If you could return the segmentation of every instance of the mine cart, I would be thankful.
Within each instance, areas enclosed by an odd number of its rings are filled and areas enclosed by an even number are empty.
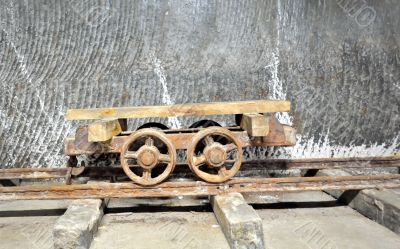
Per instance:
[[[243,155],[247,147],[258,146],[293,146],[296,142],[294,129],[288,125],[282,124],[275,117],[275,112],[290,112],[290,102],[281,100],[259,100],[252,101],[154,106],[68,110],[66,117],[69,120],[92,120],[78,127],[74,136],[65,140],[65,152],[69,159],[67,167],[22,168],[0,169],[0,181],[40,180],[65,179],[60,182],[4,187],[0,187],[0,200],[39,199],[116,198],[203,196],[209,196],[235,192],[241,193],[282,192],[333,190],[353,190],[371,188],[400,188],[400,174],[360,175],[345,175],[341,176],[317,175],[320,169],[362,169],[388,167],[400,167],[400,160],[399,156],[378,158],[321,158],[245,160]],[[134,118],[167,118],[191,116],[199,120],[185,129],[172,129],[160,123],[145,123],[133,131],[127,131],[127,120]],[[81,155],[100,155],[99,159],[120,157],[117,167],[94,167],[90,160],[82,160]],[[259,172],[260,166],[268,171],[296,169],[303,172],[297,176],[271,177],[262,173],[254,175],[253,171]],[[223,127],[211,119],[212,115],[235,115],[236,126]],[[194,175],[187,179],[190,170]],[[242,174],[238,174],[243,162]]]
[[[166,106],[153,106],[83,109],[69,109],[66,118],[70,120],[94,120],[89,124],[79,126],[74,137],[67,138],[65,142],[65,153],[71,158],[70,162],[74,162],[75,157],[79,155],[106,154],[113,153],[119,154],[121,165],[126,175],[135,183],[146,186],[158,184],[167,179],[174,170],[177,160],[177,150],[184,150],[187,164],[191,170],[198,178],[211,183],[222,183],[234,177],[240,169],[243,159],[243,149],[250,146],[295,146],[295,130],[291,127],[281,123],[275,118],[274,112],[290,112],[290,102],[281,100],[258,100],[251,101],[203,103]],[[170,129],[161,123],[146,123],[134,131],[127,131],[127,119],[138,118],[196,116],[207,116],[210,115],[235,115],[236,126],[222,127],[213,120],[200,120],[187,128],[179,129]]]

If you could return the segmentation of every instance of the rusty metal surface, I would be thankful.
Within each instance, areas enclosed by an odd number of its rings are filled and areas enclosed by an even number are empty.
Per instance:
[[[41,169],[33,168],[16,168],[12,169],[0,169],[0,180],[11,179],[42,179],[61,178],[65,177],[67,175],[69,168],[39,168]]]
[[[301,159],[275,159],[252,161],[244,161],[241,167],[241,171],[251,171],[255,169],[285,170],[288,169],[336,169],[357,168],[361,169],[391,167],[400,167],[400,157],[367,157],[363,158],[323,158]],[[67,168],[16,168],[14,169],[0,169],[0,179],[40,179],[63,178],[67,172]],[[78,168],[72,168],[71,176],[97,177],[102,177],[121,176],[125,175],[121,167],[82,167]],[[178,164],[174,171],[175,173],[188,172],[188,168],[186,164]]]
[[[123,132],[120,128],[117,135],[110,127],[114,129],[115,123],[119,124],[117,120],[97,122],[90,125],[82,125],[76,130],[75,138],[67,138],[65,142],[65,154],[73,157],[79,155],[108,154],[112,153],[119,154],[122,167],[127,176],[135,183],[146,186],[159,184],[171,175],[175,167],[177,159],[177,149],[186,150],[186,156],[189,167],[196,176],[207,182],[220,183],[227,181],[237,174],[243,161],[243,148],[250,146],[287,146],[296,144],[294,128],[282,125],[274,116],[269,116],[265,120],[268,124],[268,132],[256,137],[250,136],[252,127],[248,126],[242,127],[219,127],[212,124],[193,129],[189,129],[161,130],[155,127],[142,128],[132,132]],[[199,104],[191,104],[191,108],[196,108],[200,111],[208,112],[212,109],[222,113],[226,113],[226,103],[208,103],[206,107]],[[131,116],[142,109],[138,107],[134,110],[130,110]],[[163,146],[168,149],[163,152],[159,151]],[[91,135],[97,134],[96,139],[90,139]],[[157,113],[158,107],[150,109]],[[241,106],[242,110],[246,110],[246,106]],[[255,107],[258,107],[260,102],[256,102]],[[151,107],[145,107],[145,111]],[[95,110],[89,110],[88,114]],[[172,114],[167,112],[168,116]]]
[[[118,136],[113,137],[109,143],[97,143],[88,141],[88,135],[87,126],[82,126],[77,130],[75,138],[70,137],[65,139],[64,148],[65,155],[76,155],[87,154],[87,155],[99,153],[120,153],[122,148],[128,137],[133,132],[125,132]],[[240,127],[227,127],[241,143],[242,147],[253,146],[292,146],[294,142],[289,139],[285,139],[285,134],[283,130],[275,130],[270,132],[267,136],[262,138],[262,140],[250,140],[247,132],[240,129]],[[181,129],[164,131],[169,140],[172,142],[176,149],[188,149],[188,148],[193,137],[200,129],[195,128],[191,129]]]
[[[196,181],[184,182],[167,182],[151,187],[145,187],[131,183],[103,183],[71,185],[44,185],[12,187],[0,187],[0,200],[37,199],[68,199],[91,198],[117,198],[140,197],[158,197],[181,196],[199,196],[214,195],[232,192],[278,192],[282,191],[287,192],[305,191],[330,190],[334,189],[347,190],[353,190],[371,188],[396,188],[400,187],[400,174],[393,174],[391,175],[359,176],[315,177],[264,178],[234,179],[222,184],[215,184]]]
[[[127,176],[134,182],[141,185],[155,185],[165,180],[174,170],[176,163],[176,150],[174,146],[163,132],[148,128],[139,130],[129,136],[122,149],[120,159],[122,167]],[[144,143],[139,148],[135,150],[131,148],[140,138],[144,139]],[[162,167],[166,165],[156,176],[155,174],[157,169]],[[165,155],[161,150],[163,146],[166,147]],[[140,168],[139,175],[138,175],[137,171],[131,170]]]
[[[215,182],[213,183],[223,182],[235,176],[240,169],[243,159],[243,155],[242,142],[234,136],[232,132],[225,128],[221,127],[209,127],[197,133],[192,139],[190,146],[187,151],[187,159],[190,169],[200,178],[208,182]],[[205,144],[204,148],[201,148],[200,152],[201,154],[196,153],[200,144]]]
[[[66,138],[64,146],[64,150],[66,155],[78,155],[85,154],[87,155],[101,153],[120,153],[129,136],[133,132],[125,132],[118,136],[113,137],[108,144],[102,143],[98,143],[88,142],[87,137],[87,130],[86,126],[78,128],[76,138]],[[169,139],[176,149],[186,149],[188,148],[193,137],[200,129],[194,128],[192,129],[185,129],[169,130],[163,131],[168,139]],[[249,145],[249,140],[246,132],[239,129],[239,127],[228,127],[233,133],[241,142],[243,147]]]
[[[246,166],[242,168],[251,169],[258,168],[262,166],[269,169],[283,170],[290,169],[330,169],[357,168],[362,169],[390,167],[400,167],[400,157],[396,157],[364,157],[342,158],[320,158],[298,159],[279,159],[257,160],[250,161],[244,162],[244,166]]]

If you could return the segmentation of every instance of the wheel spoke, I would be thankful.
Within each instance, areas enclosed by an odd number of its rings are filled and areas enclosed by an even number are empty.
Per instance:
[[[152,138],[149,136],[146,138],[145,144],[148,146],[153,146],[154,142]]]
[[[199,155],[201,156],[193,156],[193,166],[197,167],[205,163],[206,161],[206,157],[203,155]]]
[[[128,168],[137,168],[141,167],[141,166],[137,164],[133,164],[128,166],[130,167]]]
[[[205,137],[205,142],[207,146],[209,146],[214,143],[214,142],[213,138],[209,135]]]
[[[144,169],[143,172],[142,178],[145,180],[149,180],[151,177],[151,169]]]
[[[228,170],[223,166],[219,168],[218,173],[219,175],[223,177],[227,175],[228,174]]]
[[[233,150],[237,149],[237,147],[234,143],[230,143],[225,145],[224,144],[224,148],[227,153],[232,151]]]
[[[138,155],[137,152],[127,151],[126,152],[124,156],[125,158],[130,159],[137,159]]]
[[[169,162],[171,161],[171,157],[167,154],[159,154],[158,159],[160,162]]]

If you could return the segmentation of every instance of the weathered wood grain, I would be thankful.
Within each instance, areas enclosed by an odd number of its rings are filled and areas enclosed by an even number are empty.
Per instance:
[[[165,106],[148,106],[130,107],[108,108],[76,109],[68,109],[66,116],[66,120],[83,120],[104,119],[117,118],[115,119],[134,118],[163,117],[194,116],[219,115],[250,113],[263,113],[286,112],[290,112],[290,101],[282,100],[256,100],[252,101],[220,102],[185,104],[181,104]]]
[[[269,131],[269,121],[268,117],[258,113],[245,113],[247,114],[243,114],[240,126],[244,130],[246,130],[249,135],[255,137],[263,137],[268,135]]]
[[[102,142],[110,140],[112,137],[117,135],[121,133],[122,132],[122,128],[118,119],[114,119],[110,120],[100,120],[95,122],[88,125],[88,141],[91,142]]]

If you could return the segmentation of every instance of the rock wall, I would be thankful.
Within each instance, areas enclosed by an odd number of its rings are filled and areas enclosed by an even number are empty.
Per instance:
[[[254,149],[248,153],[251,158],[274,157],[300,158],[304,157],[375,156],[391,155],[400,149],[400,109],[400,7],[396,1],[297,0],[233,1],[67,1],[10,0],[2,2],[0,12],[0,167],[60,167],[67,161],[63,154],[63,138],[73,133],[79,122],[65,122],[64,117],[65,111],[70,108],[172,104],[176,103],[263,99],[291,99],[294,110],[288,114],[277,114],[281,122],[292,123],[299,128],[298,145],[293,148]],[[171,127],[186,127],[200,118],[150,119],[161,122]],[[219,116],[212,118],[224,125],[233,123],[232,117]],[[131,129],[151,120],[131,120]]]

